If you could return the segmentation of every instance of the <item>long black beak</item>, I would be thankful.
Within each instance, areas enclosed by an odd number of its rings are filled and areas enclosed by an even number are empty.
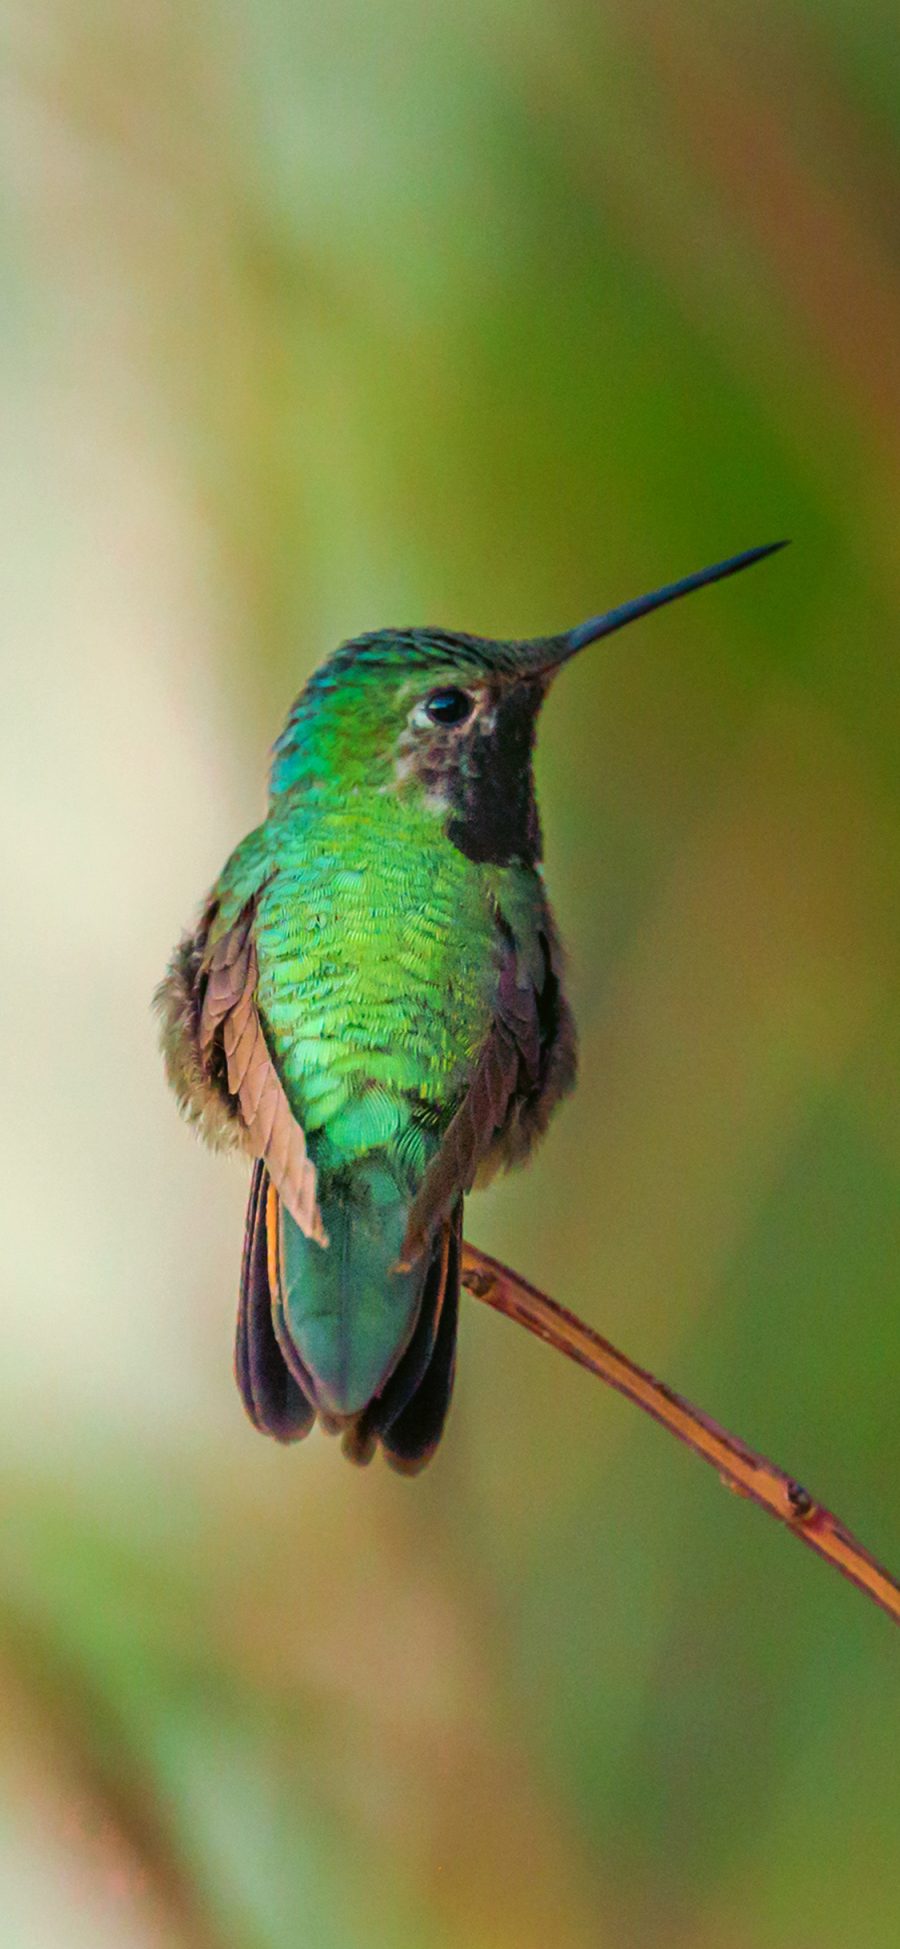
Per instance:
[[[705,586],[735,574],[787,546],[786,540],[749,550],[623,604],[587,621],[556,637],[521,646],[534,656],[534,673],[553,670],[587,645],[620,629],[649,613]]]

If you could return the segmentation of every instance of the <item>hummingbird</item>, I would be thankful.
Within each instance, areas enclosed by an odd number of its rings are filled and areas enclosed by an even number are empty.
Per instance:
[[[356,1463],[368,1461],[379,1445],[392,1467],[413,1474],[429,1460],[442,1434],[454,1378],[464,1196],[496,1171],[525,1161],[576,1076],[576,1036],[564,989],[562,949],[543,881],[533,758],[538,712],[557,673],[580,650],[678,598],[748,567],[786,544],[779,542],[744,552],[553,636],[509,642],[427,627],[380,629],[344,643],[309,677],[272,751],[268,816],[235,849],[174,954],[156,996],[167,1076],[183,1113],[212,1147],[242,1149],[253,1161],[240,1282],[235,1368],[239,1392],[253,1425],[282,1443],[306,1437],[317,1418]]]

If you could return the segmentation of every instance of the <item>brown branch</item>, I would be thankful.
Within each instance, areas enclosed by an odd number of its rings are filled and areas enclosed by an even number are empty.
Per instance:
[[[717,1470],[724,1483],[736,1493],[751,1498],[900,1623],[900,1586],[829,1509],[815,1500],[805,1488],[641,1368],[584,1323],[509,1268],[467,1243],[463,1249],[462,1282],[472,1295],[523,1326],[625,1395]]]

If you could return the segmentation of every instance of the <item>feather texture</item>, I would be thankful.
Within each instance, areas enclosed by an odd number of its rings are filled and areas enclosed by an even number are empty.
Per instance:
[[[461,1195],[471,1190],[481,1162],[488,1156],[497,1133],[503,1129],[515,1098],[526,1103],[538,1090],[542,1066],[542,1041],[538,994],[528,976],[520,977],[515,949],[509,945],[504,957],[497,988],[494,1017],[467,1091],[446,1130],[436,1155],[432,1158],[411,1207],[401,1255],[401,1266],[416,1261],[432,1233],[445,1219]]]
[[[218,1035],[226,1058],[228,1089],[237,1102],[250,1150],[265,1163],[270,1179],[284,1205],[305,1235],[324,1247],[328,1243],[316,1195],[316,1171],[307,1149],[304,1132],[292,1111],[268,1047],[256,1003],[258,968],[253,932],[254,906],[251,902],[228,931],[218,939],[210,958],[199,1024],[200,1057],[208,1064]]]

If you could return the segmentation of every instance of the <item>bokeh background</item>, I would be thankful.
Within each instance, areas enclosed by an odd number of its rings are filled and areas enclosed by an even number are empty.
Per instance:
[[[791,551],[580,658],[546,707],[539,764],[549,864],[582,1035],[582,1082],[531,1169],[472,1204],[469,1230],[814,1487],[890,1562],[900,1560],[898,970],[898,342],[896,17],[883,0],[621,0],[328,0],[4,1],[2,206],[4,679],[3,1354],[0,1364],[0,1941],[17,1949],[306,1949],[894,1949],[900,1891],[897,1648],[887,1619],[614,1396],[472,1301],[464,1309],[455,1407],[439,1457],[418,1482],[348,1468],[327,1439],[280,1451],[244,1423],[229,1368],[245,1176],[196,1147],[165,1094],[148,1000],[175,937],[262,803],[266,750],[307,671],[339,638],[386,621],[431,621],[497,635],[548,631],[742,547],[790,534]]]

